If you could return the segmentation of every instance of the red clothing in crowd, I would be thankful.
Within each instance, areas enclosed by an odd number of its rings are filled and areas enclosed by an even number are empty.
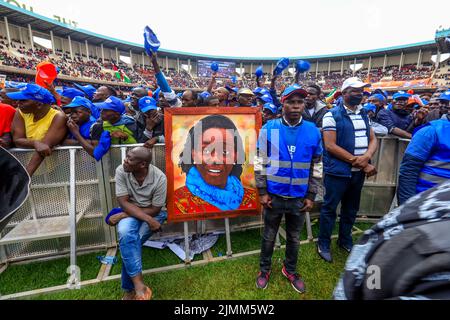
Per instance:
[[[11,131],[11,126],[13,119],[14,115],[16,111],[12,106],[5,104],[0,103],[0,137],[4,135],[6,133],[10,133]]]

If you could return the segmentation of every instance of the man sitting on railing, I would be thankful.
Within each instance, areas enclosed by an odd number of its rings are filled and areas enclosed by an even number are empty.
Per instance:
[[[122,271],[122,287],[125,292],[123,300],[150,300],[152,296],[152,290],[145,285],[142,276],[142,246],[153,233],[159,231],[167,218],[167,213],[160,210],[166,205],[167,181],[164,173],[151,164],[152,154],[150,148],[138,147],[129,151],[123,163],[116,170],[116,195],[120,208],[114,209],[106,218],[106,222],[110,225],[117,225],[120,250],[123,262]]]
[[[36,150],[26,168],[31,177],[43,161],[45,157],[50,156],[52,152],[52,148],[61,143],[67,133],[66,122],[66,117],[64,113],[52,108],[51,104],[55,102],[53,95],[47,90],[35,84],[27,84],[23,90],[6,94],[10,99],[18,101],[18,112],[16,112],[12,125],[12,133],[15,146],[19,148],[33,148]]]

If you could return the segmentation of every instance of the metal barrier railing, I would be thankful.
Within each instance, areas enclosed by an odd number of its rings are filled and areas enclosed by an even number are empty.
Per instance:
[[[44,257],[53,257],[70,252],[72,266],[76,265],[76,250],[89,250],[117,247],[116,231],[104,223],[104,218],[111,209],[118,206],[114,194],[115,170],[122,162],[127,150],[137,145],[112,146],[111,151],[98,163],[79,147],[60,147],[55,149],[52,156],[47,158],[32,178],[31,194],[25,204],[20,208],[0,235],[0,264]],[[379,148],[372,161],[378,170],[378,175],[367,180],[362,194],[360,216],[380,217],[389,211],[394,199],[398,176],[398,170],[407,141],[388,136],[378,138]],[[202,234],[225,229],[227,244],[227,255],[232,255],[231,240],[230,235],[232,231],[262,226],[262,218],[258,217],[240,217],[231,219],[196,221],[166,224],[164,228],[164,235],[184,235],[186,239],[189,234],[196,233]],[[153,153],[153,164],[165,173],[165,145],[155,145]],[[23,163],[27,163],[31,157],[32,150],[11,149],[10,151]]]

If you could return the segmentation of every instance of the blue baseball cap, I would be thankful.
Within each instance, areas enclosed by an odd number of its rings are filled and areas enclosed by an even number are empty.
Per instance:
[[[363,107],[365,110],[374,112],[374,113],[376,112],[376,108],[377,108],[374,104],[370,103],[366,103]]]
[[[76,83],[74,83],[74,86],[86,94],[89,99],[92,99],[96,91],[96,88],[93,86],[89,84],[84,86],[80,85]]]
[[[411,94],[409,94],[403,91],[399,91],[393,95],[393,100],[402,99],[409,99],[411,96]]]
[[[84,97],[85,95],[86,94],[82,91],[74,88],[67,87],[63,87],[63,90],[57,90],[58,93],[62,96],[70,99],[74,99],[76,97]]]
[[[122,100],[116,97],[112,96],[108,97],[104,102],[100,103],[97,104],[97,107],[101,110],[110,110],[123,114],[125,113],[125,106],[122,101]]]
[[[380,101],[381,102],[385,102],[386,99],[384,95],[379,93],[374,93],[376,94],[372,94],[370,97],[370,98],[374,98]]]
[[[88,109],[92,112],[93,108],[95,108],[95,107],[92,102],[88,99],[84,97],[83,97],[78,96],[74,98],[71,103],[67,105],[62,107],[63,109],[67,108],[71,108],[84,107]]]
[[[278,108],[272,103],[265,103],[263,107],[263,111],[265,109],[267,109],[273,113],[273,114],[277,114],[278,112]]]
[[[296,93],[300,94],[303,98],[306,98],[308,95],[307,91],[297,84],[293,84],[295,85],[290,86],[287,88],[286,88],[281,97],[282,103],[292,95]]]
[[[5,81],[5,87],[7,88],[22,89],[26,87],[27,83],[18,82],[10,81]]]
[[[209,92],[205,91],[201,93],[200,92],[200,96],[205,100],[211,96],[211,94]]]
[[[147,97],[149,96],[139,99],[139,107],[141,111],[142,112],[144,113],[151,110],[157,110],[157,101],[151,97]]]
[[[253,91],[254,94],[256,95],[260,95],[261,91],[263,88],[259,87],[256,87]]]
[[[46,89],[42,87],[35,84],[30,83],[21,89],[21,91],[9,93],[6,94],[10,99],[15,100],[31,100],[39,102],[46,104],[51,104],[56,102],[54,96]]]
[[[273,103],[273,99],[271,95],[266,94],[258,98],[260,99],[265,103]]]
[[[439,100],[443,100],[450,101],[450,91],[446,91],[440,95],[437,99]]]

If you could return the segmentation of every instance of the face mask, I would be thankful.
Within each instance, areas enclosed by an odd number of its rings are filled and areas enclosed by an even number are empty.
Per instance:
[[[350,96],[350,97],[347,103],[351,106],[354,107],[360,105],[363,99],[363,95],[357,95],[355,96]]]

